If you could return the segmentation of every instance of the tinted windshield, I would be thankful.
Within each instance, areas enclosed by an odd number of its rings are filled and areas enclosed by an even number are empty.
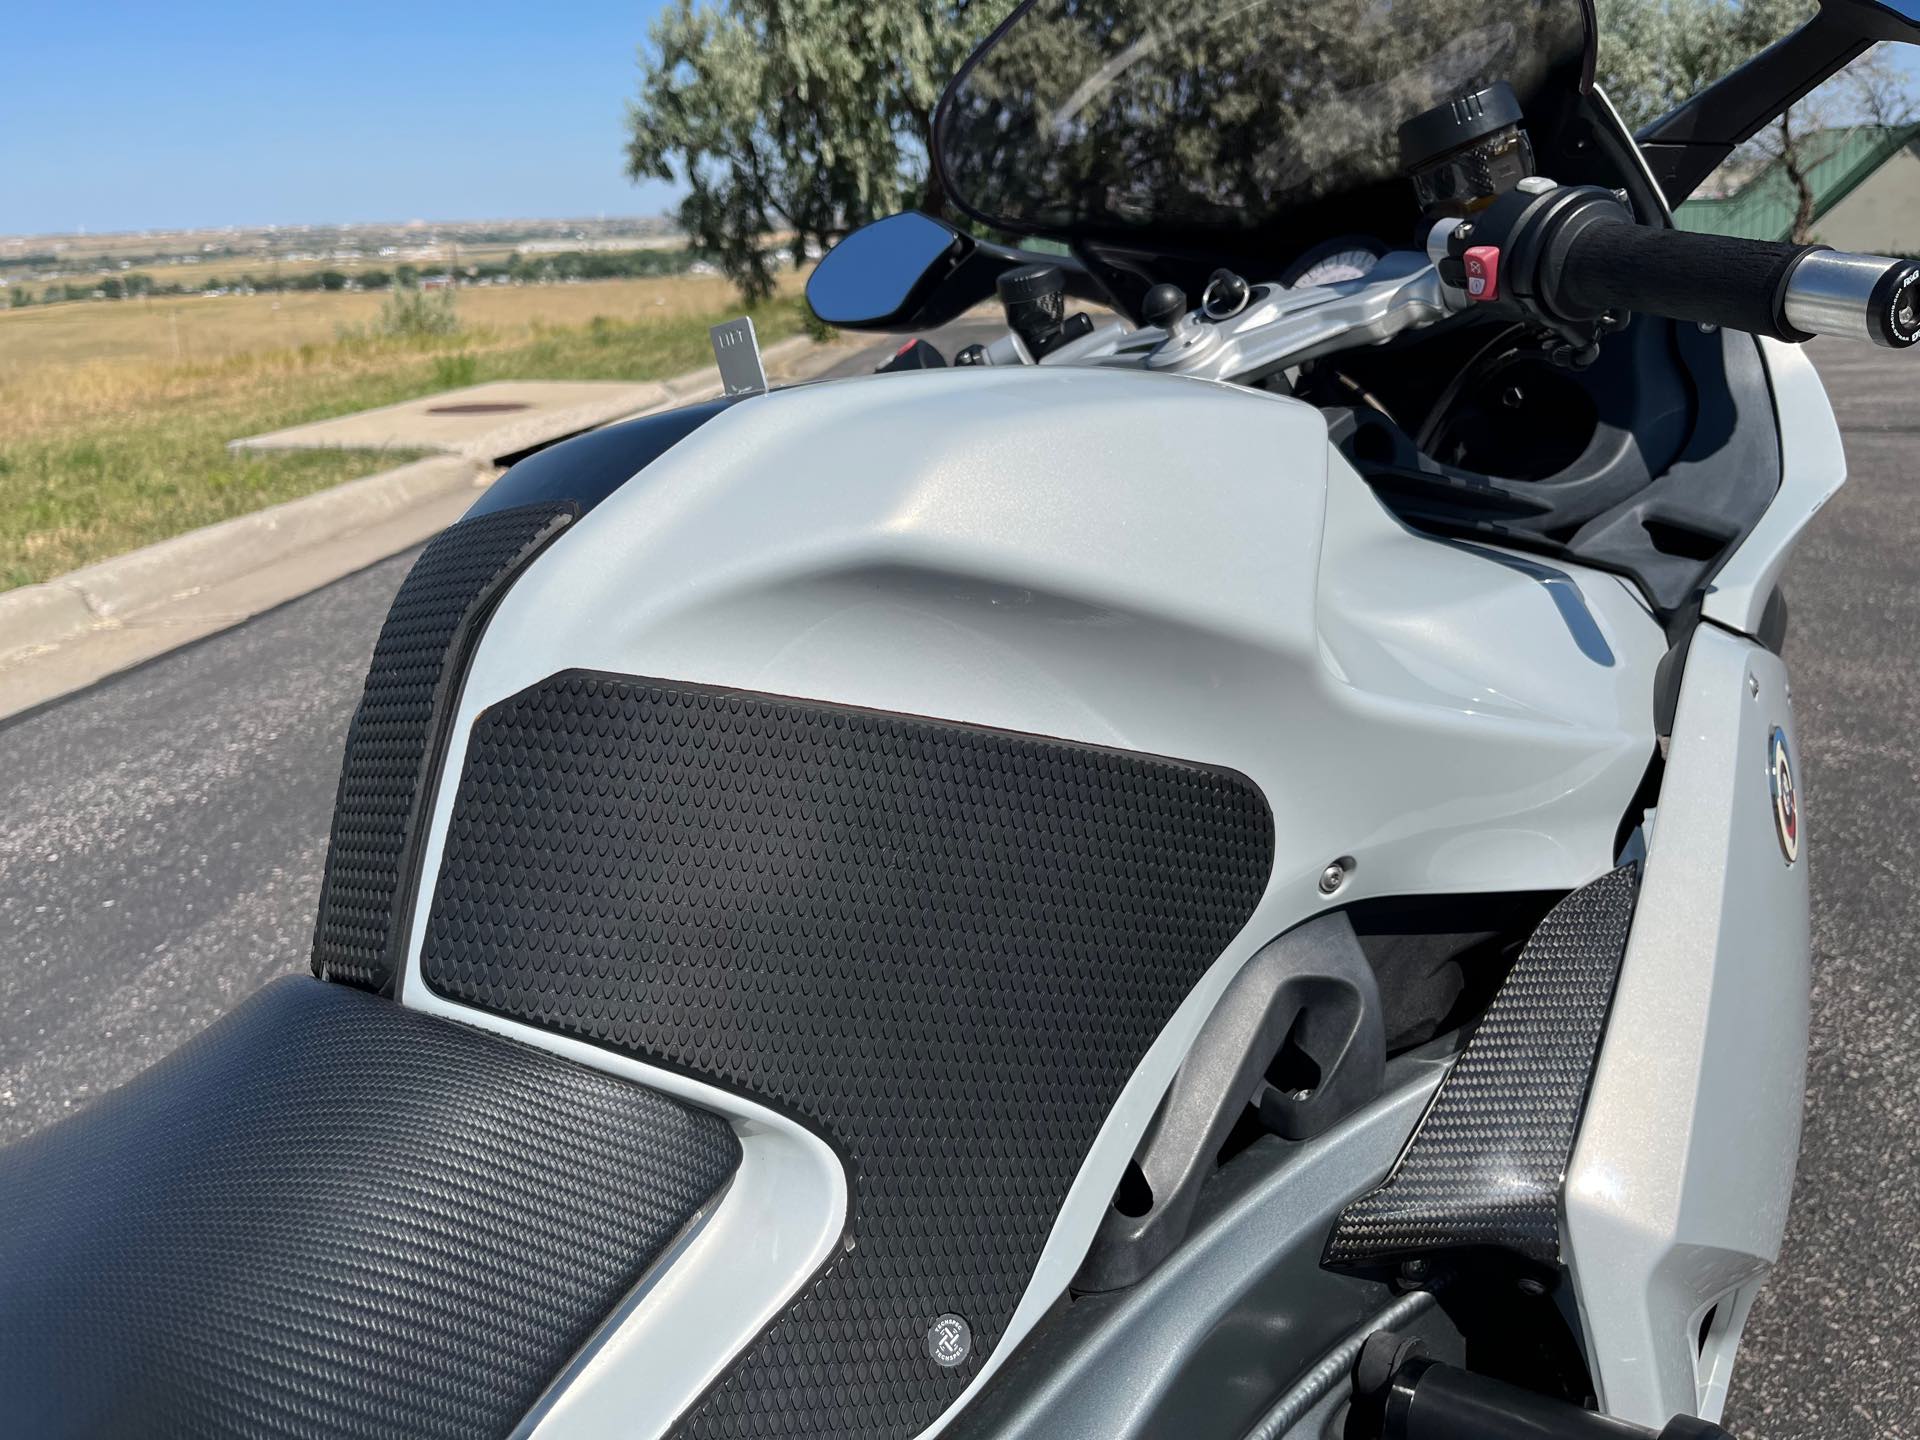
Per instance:
[[[980,217],[1011,229],[1071,233],[1253,230],[1284,212],[1400,176],[1396,131],[1403,121],[1465,91],[1505,79],[1531,114],[1535,98],[1579,85],[1589,37],[1583,0],[1417,0],[1030,0],[964,70],[943,101],[937,137],[943,174],[955,198]]]

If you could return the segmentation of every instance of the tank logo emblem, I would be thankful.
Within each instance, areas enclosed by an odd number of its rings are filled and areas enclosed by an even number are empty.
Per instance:
[[[1776,727],[1771,732],[1769,747],[1769,778],[1777,836],[1784,856],[1789,866],[1797,861],[1800,847],[1798,800],[1789,746],[1783,729]]]
[[[944,1368],[952,1368],[963,1364],[971,1354],[972,1340],[970,1328],[966,1320],[957,1314],[950,1313],[941,1315],[927,1332],[926,1345],[927,1353],[934,1362]]]

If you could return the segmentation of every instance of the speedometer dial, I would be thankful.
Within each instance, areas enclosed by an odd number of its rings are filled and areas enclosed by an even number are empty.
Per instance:
[[[1314,287],[1365,278],[1387,252],[1387,248],[1369,237],[1354,235],[1339,237],[1316,246],[1297,258],[1282,274],[1280,283],[1290,289]]]

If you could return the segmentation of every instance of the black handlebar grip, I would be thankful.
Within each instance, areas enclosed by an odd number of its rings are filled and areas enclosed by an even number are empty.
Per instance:
[[[1435,263],[1460,273],[1448,283],[1466,287],[1470,298],[1501,302],[1575,329],[1572,338],[1609,312],[1635,312],[1799,342],[1824,334],[1902,349],[1920,342],[1920,261],[1841,253],[1819,246],[1768,242],[1642,226],[1619,193],[1593,186],[1559,187],[1534,181],[1498,198],[1473,220],[1435,231],[1429,245],[1445,244]]]
[[[1796,341],[1810,339],[1813,332],[1796,327],[1788,320],[1787,303],[1791,278],[1803,260],[1819,248],[1646,227],[1624,220],[1583,225],[1547,262],[1550,273],[1542,275],[1555,309],[1571,316],[1593,316],[1610,309],[1637,312]]]
[[[1660,1431],[1588,1411],[1576,1405],[1413,1354],[1414,1344],[1398,1343],[1395,1369],[1382,1381],[1368,1371],[1369,1352],[1364,1349],[1355,1372],[1354,1424],[1348,1434],[1377,1435],[1382,1440],[1564,1440],[1733,1440],[1720,1426],[1692,1417],[1676,1416]],[[1377,1332],[1367,1339],[1377,1361],[1398,1338],[1389,1332]]]

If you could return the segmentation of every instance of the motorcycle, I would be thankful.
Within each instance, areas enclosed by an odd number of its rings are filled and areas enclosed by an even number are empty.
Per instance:
[[[808,283],[819,317],[840,328],[929,332],[999,297],[1007,328],[946,355],[913,341],[879,375],[766,390],[749,327],[722,327],[723,398],[584,435],[521,460],[421,555],[391,606],[346,743],[312,961],[92,1108],[0,1153],[0,1405],[17,1435],[1140,1437],[1715,1437],[1746,1315],[1782,1239],[1798,1138],[1807,1024],[1809,891],[1779,581],[1798,534],[1845,478],[1839,432],[1801,342],[1818,333],[1905,348],[1920,338],[1920,263],[1677,232],[1669,209],[1766,120],[1875,41],[1920,33],[1914,0],[1844,0],[1635,139],[1592,84],[1595,18],[1582,0],[1466,7],[1025,1],[965,64],[935,114],[936,204],[847,235]]]

